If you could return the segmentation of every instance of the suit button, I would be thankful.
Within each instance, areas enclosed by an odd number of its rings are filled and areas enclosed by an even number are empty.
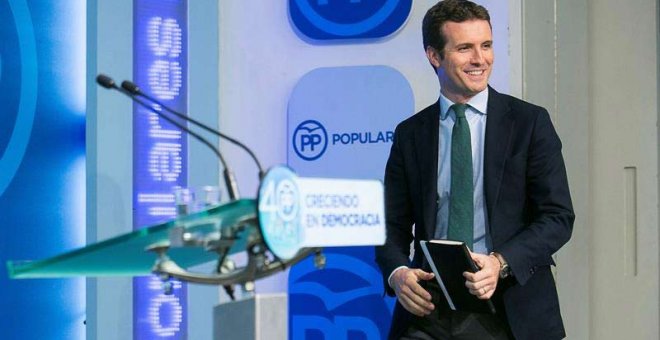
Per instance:
[[[535,270],[534,268],[530,268],[529,272],[531,273],[529,274],[534,274]]]

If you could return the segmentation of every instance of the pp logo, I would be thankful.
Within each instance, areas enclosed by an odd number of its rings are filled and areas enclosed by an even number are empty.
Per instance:
[[[327,264],[324,270],[319,271],[314,267],[313,260],[309,258],[292,267],[289,276],[289,295],[290,331],[292,340],[315,339],[386,339],[392,314],[390,303],[382,297],[382,281],[379,271],[369,264],[369,260],[353,255],[326,251]]]
[[[293,148],[297,155],[301,158],[308,161],[316,160],[322,156],[326,150],[328,145],[328,138],[327,131],[320,122],[313,120],[306,120],[297,126],[293,135]]]
[[[406,20],[412,7],[412,0],[289,0],[290,15],[293,23],[300,32],[311,39],[320,40],[352,39],[365,38],[381,38],[389,35],[399,29]]]

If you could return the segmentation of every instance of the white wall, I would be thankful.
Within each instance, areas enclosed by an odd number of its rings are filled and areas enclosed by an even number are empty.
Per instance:
[[[218,0],[188,0],[188,7],[188,82],[189,116],[201,121],[213,127],[218,127],[218,80],[217,76],[218,64]],[[188,339],[211,339],[213,328],[213,307],[217,304],[219,297],[218,287],[204,285],[188,284]],[[189,139],[188,146],[188,187],[197,188],[207,185],[218,185],[219,163],[214,154],[205,146],[193,139]],[[211,262],[190,269],[194,271],[209,273],[215,269],[215,263]],[[212,141],[218,141],[215,137],[205,134]]]
[[[611,0],[524,0],[523,5],[524,97],[548,107],[562,140],[576,216],[572,240],[557,255],[557,281],[563,315],[569,339],[658,339],[659,326],[658,175],[658,0],[621,1]]]
[[[591,229],[592,251],[591,280],[593,289],[590,290],[592,311],[590,328],[592,339],[619,339],[624,338],[659,339],[659,298],[658,169],[658,21],[656,0],[643,0],[624,2],[612,0],[591,0],[590,5],[590,86],[591,126],[590,151],[592,163],[591,180]]]

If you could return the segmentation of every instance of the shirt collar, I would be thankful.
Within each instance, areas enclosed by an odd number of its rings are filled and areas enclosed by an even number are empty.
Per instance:
[[[487,107],[489,92],[488,88],[487,88],[473,97],[466,103],[470,106],[468,112],[484,115],[488,114],[487,113]],[[441,92],[440,94],[439,102],[440,106],[440,119],[444,120],[448,117],[450,108],[454,103],[443,95]]]

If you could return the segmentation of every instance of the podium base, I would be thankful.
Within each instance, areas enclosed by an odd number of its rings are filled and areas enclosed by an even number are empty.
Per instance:
[[[214,309],[214,340],[243,340],[247,339],[264,340],[284,340],[288,339],[288,315],[287,294],[258,294],[253,297],[238,301],[232,301],[217,305]]]

